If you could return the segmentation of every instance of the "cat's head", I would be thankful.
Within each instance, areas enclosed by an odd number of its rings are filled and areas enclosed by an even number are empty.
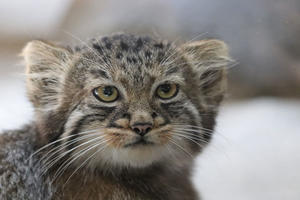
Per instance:
[[[54,144],[49,146],[56,148],[62,156],[60,161],[65,161],[69,164],[81,164],[93,167],[104,165],[122,167],[145,167],[154,163],[172,160],[183,160],[195,156],[209,141],[214,127],[217,110],[226,90],[226,78],[225,67],[229,60],[226,46],[223,42],[216,40],[205,40],[178,45],[150,38],[123,34],[119,34],[91,40],[87,43],[81,42],[79,46],[68,48],[40,41],[32,41],[25,48],[23,52],[27,67],[27,83],[28,95],[35,108],[37,129],[42,144]],[[55,157],[53,153],[49,155]]]

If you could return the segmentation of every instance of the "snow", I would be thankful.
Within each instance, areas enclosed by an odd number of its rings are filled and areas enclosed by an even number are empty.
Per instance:
[[[300,147],[299,143],[300,139],[300,101],[265,98],[233,103],[227,105],[222,108],[218,120],[217,132],[211,144],[202,155],[198,157],[194,180],[198,189],[200,190],[204,200],[295,200],[300,200]]]

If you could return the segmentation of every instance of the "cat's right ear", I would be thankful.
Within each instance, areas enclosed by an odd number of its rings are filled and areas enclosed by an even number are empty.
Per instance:
[[[70,65],[72,57],[72,53],[65,48],[47,42],[35,40],[28,43],[23,50],[22,55],[24,58],[26,64],[27,90],[30,99],[36,108],[43,109],[51,109],[58,104],[58,97],[64,80],[64,76]]]
[[[227,81],[226,74],[227,68],[226,66],[232,62],[231,58],[229,57],[227,45],[223,41],[212,39],[208,40],[204,40],[192,42],[185,44],[181,48],[184,54],[187,59],[191,64],[192,68],[199,78],[199,87],[204,98],[205,98],[208,105],[217,106],[223,98],[227,87]]]

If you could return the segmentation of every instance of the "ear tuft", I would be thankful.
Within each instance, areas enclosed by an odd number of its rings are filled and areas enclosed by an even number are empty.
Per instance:
[[[68,50],[64,48],[47,42],[36,40],[28,43],[24,48],[21,55],[24,57],[26,64],[26,72],[30,73],[36,71],[48,70],[51,69],[49,66],[45,65],[47,63],[53,65],[59,66],[63,70],[61,64],[67,62],[70,58],[71,54]]]
[[[191,58],[193,61],[197,62],[197,61],[202,63],[216,61],[216,64],[219,60],[219,62],[223,61],[223,63],[218,63],[221,64],[227,64],[227,62],[231,60],[230,59],[228,53],[228,48],[226,44],[222,41],[213,39],[211,40],[203,40],[190,43],[183,45],[183,49],[187,56]]]
[[[57,96],[62,85],[62,81],[64,80],[64,76],[69,67],[72,56],[70,52],[66,49],[62,47],[46,42],[36,40],[28,43],[23,50],[22,55],[24,58],[26,65],[27,87],[28,96],[36,108],[42,109],[51,108],[58,103],[58,96]]]

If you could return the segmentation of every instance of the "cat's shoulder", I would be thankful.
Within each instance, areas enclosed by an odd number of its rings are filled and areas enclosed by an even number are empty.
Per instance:
[[[52,191],[51,186],[44,183],[43,177],[42,177],[36,162],[29,158],[34,151],[35,134],[33,127],[27,126],[19,130],[7,131],[0,133],[0,188],[2,188],[0,191],[0,200],[17,199],[31,199],[35,200],[44,199],[50,199]]]

